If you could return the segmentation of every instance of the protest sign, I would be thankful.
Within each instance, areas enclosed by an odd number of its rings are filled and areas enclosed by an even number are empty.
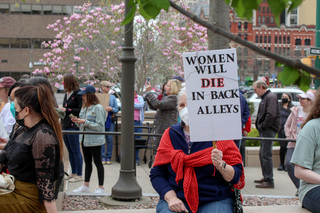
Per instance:
[[[104,108],[108,106],[109,106],[110,94],[106,93],[96,93],[97,98],[99,99],[100,103]],[[108,115],[108,111],[106,115],[107,117]]]
[[[8,133],[7,132],[1,119],[0,120],[0,137],[3,138],[8,139],[9,137]]]
[[[186,85],[188,112],[189,117],[190,137],[192,142],[236,139],[242,139],[241,113],[238,82],[236,49],[225,49],[223,50],[218,50],[184,53],[183,56],[184,74]]]

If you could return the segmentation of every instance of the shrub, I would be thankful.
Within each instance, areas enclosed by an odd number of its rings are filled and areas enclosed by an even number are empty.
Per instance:
[[[246,140],[246,146],[249,147],[260,146],[260,141],[258,140]],[[252,128],[250,132],[251,133],[248,133],[247,137],[259,137],[259,133],[257,129],[256,128]],[[277,141],[275,141],[274,144],[274,146],[279,146],[279,142]],[[277,138],[278,138],[278,134],[274,137]]]

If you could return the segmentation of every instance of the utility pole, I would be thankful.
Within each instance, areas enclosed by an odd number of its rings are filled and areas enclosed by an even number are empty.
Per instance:
[[[320,47],[320,0],[317,0],[316,7],[316,36],[315,47]],[[320,56],[316,56],[315,64],[315,68],[316,68],[320,69],[320,60],[319,58]],[[319,89],[318,88],[320,85],[320,80],[318,77],[315,81],[315,89]]]

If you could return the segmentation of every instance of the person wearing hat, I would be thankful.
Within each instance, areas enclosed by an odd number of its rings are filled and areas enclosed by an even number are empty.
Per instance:
[[[113,132],[114,130],[115,124],[114,119],[116,114],[118,113],[119,109],[116,99],[115,95],[110,94],[109,106],[105,107],[104,108],[107,113],[108,111],[108,115],[105,126],[105,131],[108,132]],[[107,150],[105,150],[105,145],[102,145],[101,152],[101,159],[103,164],[111,165],[111,161],[113,148],[113,135],[105,135],[106,140]],[[100,83],[101,87],[102,93],[109,93],[112,85],[109,81],[103,81]]]
[[[92,171],[92,158],[97,169],[99,186],[94,193],[104,193],[104,187],[103,189],[104,179],[104,169],[101,160],[101,146],[105,143],[105,139],[104,135],[81,134],[79,138],[81,144],[85,165],[85,173],[84,184],[77,189],[73,191],[77,193],[90,192],[89,183]],[[79,118],[74,116],[72,117],[72,121],[78,125],[81,131],[92,131],[103,132],[105,128],[106,112],[103,107],[99,102],[99,100],[95,94],[96,90],[92,85],[87,85],[84,90],[81,91],[77,94],[82,95],[83,104],[79,115]]]
[[[12,114],[10,109],[10,105],[8,95],[9,88],[16,82],[12,77],[6,76],[8,77],[4,77],[0,78],[0,98],[4,103],[5,104],[3,108],[0,113],[0,118],[8,135],[9,136],[12,130],[13,125],[17,122],[16,121]]]
[[[286,122],[285,126],[285,130],[286,138],[289,139],[296,139],[301,129],[302,124],[304,123],[307,118],[312,107],[312,104],[315,98],[314,93],[310,91],[305,92],[307,93],[298,94],[297,96],[299,99],[300,106],[294,106],[291,108],[291,112]],[[300,185],[300,180],[295,176],[294,171],[294,165],[290,163],[296,144],[296,142],[289,142],[287,146],[287,152],[286,161],[285,163],[287,167],[288,174],[290,178],[298,190],[298,189]]]

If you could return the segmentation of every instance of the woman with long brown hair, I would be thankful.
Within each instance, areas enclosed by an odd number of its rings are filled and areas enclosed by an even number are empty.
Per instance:
[[[8,168],[9,173],[16,178],[15,184],[16,188],[11,194],[0,195],[0,201],[1,211],[8,212],[57,212],[55,200],[55,182],[58,178],[59,174],[59,164],[63,155],[62,151],[63,143],[62,133],[58,118],[54,106],[54,98],[49,88],[43,85],[37,86],[26,86],[19,89],[15,92],[14,106],[16,111],[16,119],[17,123],[13,131],[7,144],[4,148],[0,155],[0,172]]]
[[[78,94],[80,93],[79,85],[74,75],[70,73],[63,75],[63,80],[64,88],[66,92],[64,97],[62,107],[58,108],[65,112],[65,117],[61,120],[62,124],[62,129],[70,131],[78,131],[79,129],[77,125],[72,121],[70,116],[74,116],[78,117],[81,109],[82,103],[82,96]],[[71,183],[72,182],[82,181],[83,157],[80,149],[79,136],[78,134],[64,134],[63,136],[64,142],[68,151],[69,155],[69,160],[71,167],[71,174],[67,177]]]
[[[320,96],[317,95],[309,114],[305,121],[299,134],[297,139],[295,148],[294,152],[292,156],[291,163],[294,164],[295,176],[301,180],[299,188],[299,198],[302,206],[312,212],[320,212]]]
[[[105,136],[101,134],[102,135],[97,135],[81,134],[80,137],[81,145],[85,163],[85,176],[84,185],[73,191],[78,193],[90,191],[89,187],[89,183],[92,171],[92,158],[97,169],[98,175],[99,186],[94,193],[104,193],[103,182],[104,184],[104,170],[101,159],[101,147],[105,142]],[[82,95],[83,101],[82,107],[78,118],[73,116],[72,121],[76,123],[80,127],[80,131],[95,131],[104,132],[105,128],[106,112],[102,105],[99,104],[99,100],[95,94],[95,88],[91,85],[87,85],[85,89],[78,94]]]

